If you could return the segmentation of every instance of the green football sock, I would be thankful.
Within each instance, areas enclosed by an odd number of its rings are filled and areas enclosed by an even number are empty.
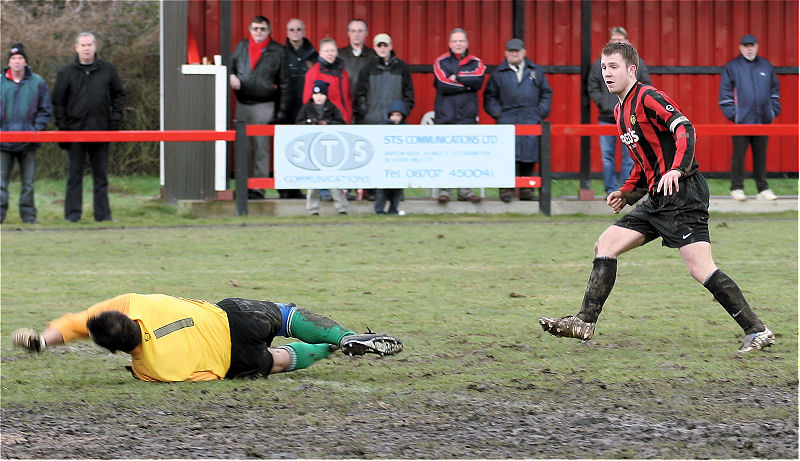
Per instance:
[[[291,362],[289,366],[285,371],[292,371],[306,368],[310,366],[315,362],[328,356],[331,352],[329,344],[311,344],[295,342],[281,347],[283,349],[287,350],[291,357]]]
[[[325,343],[339,345],[342,338],[347,335],[357,334],[353,331],[345,328],[329,318],[318,314],[304,308],[296,308],[293,311],[288,323],[287,335],[312,344]]]

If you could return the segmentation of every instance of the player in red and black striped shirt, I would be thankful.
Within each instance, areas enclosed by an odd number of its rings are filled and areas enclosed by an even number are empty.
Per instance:
[[[610,92],[618,96],[621,102],[614,111],[621,139],[626,145],[634,161],[634,169],[622,188],[608,195],[607,204],[617,213],[627,204],[633,205],[644,196],[648,196],[642,203],[601,234],[596,243],[593,267],[580,311],[577,315],[558,318],[543,317],[539,320],[544,330],[554,335],[588,340],[593,336],[596,322],[616,279],[617,257],[658,237],[662,237],[662,245],[678,249],[691,276],[708,289],[746,333],[739,352],[761,349],[774,344],[774,335],[753,312],[736,283],[716,266],[712,257],[708,226],[709,191],[706,181],[699,172],[694,153],[695,135],[693,126],[677,105],[665,93],[650,86],[637,82],[638,53],[630,43],[610,43],[604,47],[601,59],[603,77]]]

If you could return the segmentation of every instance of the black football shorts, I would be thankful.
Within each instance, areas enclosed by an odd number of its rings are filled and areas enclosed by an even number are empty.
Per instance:
[[[696,173],[679,181],[679,191],[670,196],[665,196],[660,193],[652,193],[630,212],[615,223],[615,225],[636,231],[645,235],[645,243],[658,237],[662,237],[662,245],[671,248],[679,248],[695,242],[710,242],[708,226],[709,188],[701,173]]]

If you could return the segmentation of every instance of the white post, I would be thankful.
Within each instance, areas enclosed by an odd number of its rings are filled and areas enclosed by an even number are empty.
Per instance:
[[[214,129],[217,131],[225,131],[227,126],[226,122],[227,118],[227,70],[226,66],[221,65],[221,55],[214,55],[214,65],[182,65],[181,70],[182,74],[197,74],[214,75],[215,79],[215,105],[214,109],[215,115]],[[222,191],[226,189],[226,172],[227,166],[226,141],[218,140],[215,143],[215,163],[214,182],[216,191]]]

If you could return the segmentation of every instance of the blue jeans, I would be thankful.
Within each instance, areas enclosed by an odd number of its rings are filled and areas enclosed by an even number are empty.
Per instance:
[[[36,220],[37,212],[34,201],[35,154],[34,150],[17,152],[2,151],[0,154],[0,222],[4,221],[7,213],[9,196],[8,192],[8,188],[15,158],[20,165],[21,191],[19,202],[19,213],[23,222],[32,222]]]
[[[603,178],[606,195],[618,189],[629,176],[633,168],[633,160],[630,155],[626,146],[620,142],[622,155],[621,176],[617,174],[616,168],[617,136],[600,136],[600,141],[603,164]],[[604,125],[613,125],[610,123],[601,121],[599,124]]]

